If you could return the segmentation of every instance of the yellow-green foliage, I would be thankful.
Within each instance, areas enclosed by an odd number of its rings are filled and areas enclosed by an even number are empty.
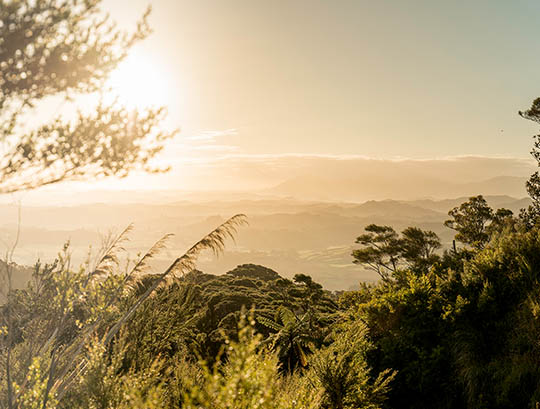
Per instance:
[[[42,364],[43,359],[37,357],[33,359],[28,371],[25,381],[27,383],[27,387],[23,390],[21,390],[20,386],[14,383],[14,389],[15,393],[19,394],[18,405],[19,409],[51,409],[55,408],[56,401],[53,396],[50,395],[47,389],[47,381],[43,371]]]
[[[281,376],[278,371],[278,358],[275,354],[260,346],[261,337],[255,334],[251,326],[241,326],[238,334],[239,342],[228,342],[226,348],[227,358],[224,364],[215,365],[213,369],[203,364],[204,382],[200,385],[189,383],[184,397],[186,409],[293,409],[314,409],[319,407],[320,390],[307,383],[307,379],[296,375],[288,377]]]
[[[378,409],[385,400],[391,382],[396,374],[390,370],[382,371],[373,382],[370,377],[370,369],[366,361],[366,355],[372,347],[366,338],[366,328],[363,323],[356,321],[347,324],[336,333],[332,343],[318,352],[311,361],[311,368],[307,375],[311,380],[313,385],[322,391],[322,407],[332,409]]]

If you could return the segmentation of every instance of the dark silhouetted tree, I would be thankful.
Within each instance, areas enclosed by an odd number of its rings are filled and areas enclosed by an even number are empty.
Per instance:
[[[453,208],[448,213],[451,219],[445,221],[444,224],[457,232],[455,239],[474,248],[483,248],[489,239],[489,235],[487,227],[493,218],[493,211],[486,202],[482,195],[472,197],[466,202],[457,207]]]
[[[430,266],[440,258],[435,251],[441,247],[440,238],[432,231],[425,231],[416,227],[409,227],[402,231],[401,236],[391,227],[372,224],[364,228],[368,232],[357,238],[356,243],[363,245],[364,247],[353,251],[354,263],[363,265],[375,271],[386,281],[396,278],[396,274],[400,268],[407,267],[418,273],[425,273]]]
[[[402,231],[402,237],[401,241],[402,251],[402,256],[408,263],[411,268],[416,269],[425,270],[439,258],[435,251],[442,247],[438,235],[432,231],[425,231],[416,227],[409,227]]]
[[[401,242],[395,230],[389,226],[381,226],[374,224],[370,224],[364,228],[367,233],[360,235],[355,242],[364,246],[362,249],[355,249],[352,254],[355,264],[362,264],[375,271],[384,280],[389,280],[392,274],[397,271],[398,267],[399,258],[401,251]]]
[[[538,171],[531,175],[529,179],[526,183],[526,189],[533,202],[527,209],[522,209],[520,216],[520,218],[529,229],[536,223],[540,214],[540,175]],[[536,98],[533,102],[530,108],[525,111],[519,111],[519,115],[524,118],[540,124],[540,98]],[[538,166],[540,166],[540,135],[535,135],[533,147],[531,154],[537,162]]]
[[[488,228],[488,232],[490,236],[497,232],[501,232],[506,229],[515,230],[516,221],[511,210],[503,208],[499,208],[493,213],[493,217],[491,222]]]

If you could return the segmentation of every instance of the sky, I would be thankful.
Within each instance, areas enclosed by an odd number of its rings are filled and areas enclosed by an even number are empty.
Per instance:
[[[293,175],[297,169],[324,172],[324,166],[310,168],[311,159],[323,156],[338,161],[352,158],[386,160],[446,160],[450,158],[479,157],[477,168],[470,171],[471,180],[478,180],[483,157],[523,160],[528,158],[537,125],[518,116],[518,110],[527,109],[540,92],[536,79],[540,68],[538,48],[540,3],[533,0],[478,0],[472,1],[406,0],[293,0],[104,0],[103,7],[123,27],[130,30],[149,4],[154,8],[149,22],[155,32],[132,50],[127,60],[112,74],[111,83],[124,102],[140,107],[148,104],[168,106],[167,127],[182,130],[167,146],[161,160],[174,168],[167,176],[135,176],[124,181],[99,186],[189,189],[246,188],[265,185],[251,182],[274,172],[277,157]],[[224,172],[234,173],[238,176],[219,181]],[[503,165],[499,172],[494,168],[492,176],[506,174]],[[267,185],[278,181],[268,177]]]
[[[422,158],[469,154],[526,156],[531,147],[531,134],[536,128],[516,114],[518,110],[527,108],[540,91],[534,80],[540,70],[540,55],[536,52],[540,35],[538,20],[540,5],[537,1],[444,1],[280,0],[202,0],[196,1],[164,0],[108,0],[103,7],[127,27],[150,3],[154,8],[150,21],[155,33],[136,50],[141,60],[151,61],[167,80],[162,99],[170,108],[170,114],[185,138],[206,131],[236,130],[219,139],[219,143],[246,153],[269,153],[354,154],[383,158],[398,157]]]

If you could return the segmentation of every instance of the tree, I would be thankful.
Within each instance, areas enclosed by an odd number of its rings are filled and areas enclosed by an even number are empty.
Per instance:
[[[364,228],[367,233],[360,235],[355,242],[364,246],[362,249],[355,249],[352,254],[355,264],[362,264],[375,271],[384,280],[389,280],[392,273],[397,272],[399,257],[401,250],[401,244],[398,235],[392,227],[388,226],[382,226],[374,224],[370,224]]]
[[[115,175],[123,177],[136,168],[152,171],[160,170],[150,164],[150,159],[162,149],[163,141],[175,133],[161,131],[160,125],[165,113],[164,108],[150,109],[140,112],[131,112],[115,103],[99,102],[91,114],[79,112],[72,121],[60,116],[32,129],[28,129],[28,120],[44,100],[73,102],[77,96],[101,91],[109,74],[126,56],[131,47],[150,33],[147,20],[150,9],[143,16],[133,33],[122,32],[100,9],[101,0],[22,0],[16,1],[0,0],[0,137],[3,147],[0,157],[0,193],[29,189],[67,180]]]
[[[399,268],[405,266],[423,274],[439,257],[434,252],[441,247],[440,238],[432,231],[425,231],[416,227],[407,227],[399,236],[391,226],[381,226],[372,224],[364,228],[368,233],[362,235],[357,238],[356,242],[365,246],[353,251],[354,263],[362,264],[375,271],[386,281],[395,278]]]
[[[503,208],[499,208],[493,213],[493,217],[491,222],[488,228],[488,233],[490,236],[497,232],[501,232],[506,229],[515,230],[516,220],[513,216],[513,212],[511,210]]]
[[[526,183],[526,189],[533,202],[527,209],[522,209],[520,216],[521,219],[528,228],[530,228],[535,224],[540,214],[540,175],[538,171],[531,175],[529,179]],[[519,115],[524,118],[540,124],[540,98],[536,98],[529,109],[525,111],[519,111]],[[535,135],[533,148],[531,154],[537,162],[538,166],[540,166],[540,135]]]
[[[459,207],[452,208],[447,214],[452,218],[445,221],[444,225],[452,229],[457,231],[455,239],[463,243],[479,249],[483,248],[489,239],[487,227],[489,223],[493,218],[493,211],[488,205],[482,195],[472,197],[466,202],[462,203]]]
[[[416,227],[409,227],[402,231],[402,237],[401,241],[402,245],[402,256],[408,263],[411,268],[416,270],[417,269],[424,270],[435,262],[439,258],[435,251],[441,247],[441,243],[440,239],[434,231],[425,231]]]
[[[228,339],[227,360],[223,363],[218,361],[212,369],[203,362],[202,371],[202,381],[198,384],[188,377],[185,381],[186,388],[182,407],[188,409],[210,408],[223,409],[316,409],[320,408],[320,391],[304,378],[295,375],[285,379],[279,375],[279,361],[277,356],[266,348],[261,348],[261,337],[255,333],[253,329],[246,325],[246,317],[241,317],[238,332],[238,342]],[[161,406],[150,406],[146,403],[139,407],[161,408]]]
[[[307,355],[306,351],[309,351],[314,340],[310,331],[307,313],[300,318],[296,316],[294,312],[285,307],[280,306],[276,312],[274,320],[258,315],[257,320],[263,325],[275,331],[267,340],[278,353],[281,360],[287,364],[287,370],[290,375],[297,363],[303,367],[307,367]]]
[[[303,274],[295,274],[293,281],[297,284],[303,289],[302,293],[302,304],[304,311],[305,311],[311,314],[314,306],[316,306],[321,298],[323,297],[324,293],[323,287],[318,283],[313,281],[311,277],[307,275]]]

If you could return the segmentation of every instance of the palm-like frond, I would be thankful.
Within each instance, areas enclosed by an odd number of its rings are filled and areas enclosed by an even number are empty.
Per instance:
[[[291,371],[291,358],[294,354],[298,359],[298,361],[303,368],[308,365],[307,353],[313,350],[314,339],[309,332],[308,323],[308,313],[304,314],[302,317],[298,318],[294,312],[288,308],[280,306],[276,312],[275,317],[275,321],[263,316],[258,316],[257,321],[276,332],[269,336],[264,343],[271,346],[271,348],[277,351],[280,358],[288,361],[288,370]]]
[[[308,363],[306,354],[304,351],[303,345],[299,344],[301,343],[296,343],[295,345],[296,353],[298,357],[300,363],[302,367],[306,367]]]
[[[257,321],[266,327],[275,331],[281,331],[283,328],[283,326],[276,322],[266,317],[262,316],[257,316]]]
[[[298,321],[296,316],[293,311],[285,307],[281,306],[278,310],[276,315],[277,315],[283,324],[284,326],[288,327],[296,324],[297,320]]]

